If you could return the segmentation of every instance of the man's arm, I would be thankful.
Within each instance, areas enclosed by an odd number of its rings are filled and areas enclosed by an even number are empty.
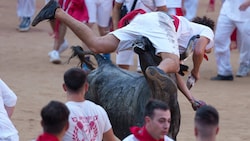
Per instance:
[[[10,107],[9,107],[5,105],[5,108],[8,114],[8,115],[10,119],[14,111],[15,107],[16,106]]]
[[[108,131],[103,134],[103,141],[120,141],[120,139],[115,136],[113,132],[112,128],[108,130]]]
[[[240,5],[239,10],[241,11],[245,11],[250,5],[250,0],[246,0]]]
[[[192,60],[193,58],[193,70],[192,68],[191,73],[194,77],[196,81],[200,78],[199,73],[200,66],[202,62],[204,57],[205,49],[209,42],[209,39],[207,37],[203,36],[201,36],[198,40],[194,48],[193,56]]]
[[[120,10],[123,4],[121,3],[115,2],[114,5],[112,13],[112,17],[113,27],[115,31],[118,27],[118,23],[120,18]]]
[[[180,74],[176,73],[175,72],[177,82],[177,86],[180,91],[181,91],[191,104],[195,101],[195,100],[190,91],[187,87],[185,83]]]

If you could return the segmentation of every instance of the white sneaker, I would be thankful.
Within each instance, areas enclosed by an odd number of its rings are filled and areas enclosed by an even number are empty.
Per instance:
[[[60,46],[58,51],[59,53],[60,54],[66,50],[69,46],[67,40],[64,40],[64,41]]]
[[[50,62],[51,62],[55,64],[60,64],[61,62],[59,52],[55,50],[52,51],[48,53],[48,54],[50,58]]]

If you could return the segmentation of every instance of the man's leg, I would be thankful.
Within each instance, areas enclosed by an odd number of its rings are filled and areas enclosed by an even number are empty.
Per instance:
[[[158,83],[161,88],[165,88],[171,82],[167,83],[165,82],[167,81],[171,81],[169,80],[170,78],[166,75],[169,73],[177,73],[179,70],[179,57],[176,55],[168,53],[161,53],[162,60],[158,66],[151,66],[147,67],[145,72],[146,72],[147,77],[154,81],[154,82]]]
[[[179,57],[177,55],[169,53],[160,53],[160,55],[162,59],[162,60],[158,66],[158,68],[159,68],[165,72],[166,73],[177,73],[179,70]]]
[[[217,76],[211,78],[211,80],[233,80],[232,65],[231,67],[230,58],[230,47],[229,49],[230,41],[230,36],[233,31],[235,28],[233,21],[231,21],[228,17],[223,15],[219,15],[216,29],[215,34],[215,46],[214,50],[217,64],[217,72],[218,72]]]
[[[241,22],[237,23],[237,28],[238,32],[237,33],[237,41],[239,41],[237,45],[238,45],[240,54],[239,59],[239,61],[240,65],[236,75],[238,77],[244,77],[248,75],[250,71],[250,41],[248,37],[250,36],[250,26],[249,28],[250,21],[245,21],[247,22]]]
[[[73,31],[79,39],[83,41],[90,50],[96,53],[107,53],[114,52],[116,49],[119,43],[119,41],[114,35],[110,34],[100,37],[95,34],[89,27],[81,22],[80,22],[69,15],[62,10],[64,9],[59,8],[59,7],[58,3],[52,0],[40,11],[34,20],[33,19],[32,25],[35,26],[40,22],[47,19],[51,19],[55,18],[62,22],[63,23]]]
[[[32,18],[35,12],[36,5],[34,4],[36,4],[36,0],[18,0],[17,9],[17,14],[20,19],[20,23],[18,28],[20,32],[24,32],[29,30],[30,29],[31,21]]]
[[[55,64],[59,64],[61,63],[60,54],[68,48],[68,44],[66,40],[64,39],[66,32],[66,25],[65,25],[62,23],[59,24],[53,27],[53,23],[51,22],[52,27],[54,31],[55,36],[54,39],[54,43],[53,50],[48,53],[48,54],[50,58],[50,62],[54,63]]]

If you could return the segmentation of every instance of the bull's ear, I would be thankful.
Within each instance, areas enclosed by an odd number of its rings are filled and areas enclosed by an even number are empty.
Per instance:
[[[153,46],[151,41],[149,40],[150,39],[144,36],[142,36],[142,39],[141,39],[145,47],[145,50],[151,50]],[[154,49],[154,48],[153,47],[153,49]]]
[[[143,54],[145,51],[142,49],[138,47],[134,47],[134,52],[138,54],[139,55]]]

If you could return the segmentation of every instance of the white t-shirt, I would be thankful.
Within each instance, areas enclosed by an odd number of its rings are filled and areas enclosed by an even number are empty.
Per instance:
[[[17,97],[13,91],[0,79],[0,140],[3,139],[5,139],[11,136],[19,134],[18,133],[18,132],[14,126],[12,122],[8,116],[8,114],[6,110],[5,109],[4,105],[9,106],[7,107],[12,107],[16,105]]]
[[[109,33],[117,37],[120,41],[118,46],[117,51],[127,50],[132,48],[133,41],[137,39],[142,36],[149,38],[153,45],[156,49],[156,54],[163,52],[171,53],[176,55],[179,56],[179,53],[177,39],[174,25],[173,24],[173,19],[165,13],[163,12],[149,12],[151,13],[147,13],[136,16],[128,25],[122,28],[121,28]]]
[[[140,141],[132,134],[128,136],[124,139],[122,140],[125,141]],[[167,136],[164,136],[164,141],[175,141]]]
[[[192,36],[193,37],[194,35],[198,35],[207,37],[210,41],[208,45],[206,46],[206,50],[212,48],[214,45],[214,34],[212,30],[208,27],[203,25],[188,21],[186,18],[181,16],[177,16],[180,22],[178,27],[177,34],[178,42],[179,46],[180,54],[184,52],[185,48],[187,48],[188,43]]]
[[[108,117],[106,111],[100,106],[90,101],[86,100],[83,102],[74,102],[72,101],[66,102],[66,106],[68,107],[70,112],[69,119],[69,123],[70,125],[63,139],[63,141],[80,141],[84,140],[89,141],[101,141],[103,138],[103,134],[109,130],[111,129],[111,124]]]

